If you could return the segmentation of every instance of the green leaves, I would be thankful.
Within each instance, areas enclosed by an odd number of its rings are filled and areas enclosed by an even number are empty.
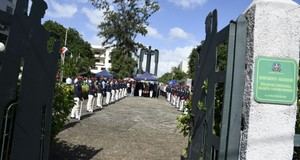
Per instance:
[[[91,66],[95,65],[94,64],[95,59],[93,54],[91,50],[91,45],[86,41],[84,41],[80,34],[77,30],[72,28],[68,28],[68,30],[67,47],[69,51],[66,56],[64,65],[61,64],[61,69],[63,69],[64,73],[64,77],[73,77],[79,74],[80,73],[84,73],[89,72]],[[60,46],[64,46],[65,39],[65,36],[67,28],[56,22],[52,21],[47,21],[43,24],[46,30],[59,36],[61,42]],[[48,51],[51,51],[54,42],[52,37],[48,42]]]
[[[106,0],[90,0],[94,6],[100,10],[104,11],[104,20],[98,27],[100,31],[98,35],[105,39],[102,45],[116,48],[111,52],[112,67],[110,70],[119,78],[131,76],[136,65],[136,61],[132,58],[132,54],[136,52],[142,45],[135,40],[138,35],[143,35],[143,36],[147,34],[146,26],[149,24],[148,20],[152,14],[159,10],[159,6],[157,2],[153,0],[112,0],[114,1]]]
[[[171,80],[174,79],[174,80],[183,81],[188,77],[186,73],[180,70],[181,69],[177,67],[173,67],[171,73],[168,72],[161,76],[159,79],[160,82],[166,83]]]
[[[191,114],[192,102],[188,100],[186,104],[185,103],[185,108],[187,108],[188,112],[188,114],[182,114],[177,117],[177,128],[179,129],[180,133],[182,133],[184,137],[189,136],[191,130],[192,122],[193,118]]]
[[[159,5],[156,1],[148,0],[144,0],[144,2],[139,0],[115,0],[111,2],[107,0],[90,0],[94,6],[100,9],[100,10],[104,10],[104,20],[99,26],[100,31],[98,36],[104,36],[105,40],[103,45],[113,45],[118,48],[124,46],[131,51],[133,51],[138,43],[134,41],[138,34],[145,35],[147,34],[146,26],[148,25],[148,21],[149,17],[159,9]]]
[[[195,71],[198,58],[199,52],[201,49],[201,45],[200,45],[195,48],[193,48],[193,49],[189,56],[188,67],[188,77],[194,79],[195,77]]]
[[[61,84],[57,83],[55,87],[55,92],[53,102],[52,121],[52,125],[51,136],[54,137],[62,130],[65,124],[68,120],[68,117],[74,104],[73,95],[73,87],[71,86]]]
[[[168,73],[170,72],[166,73],[159,78],[159,81],[165,83],[166,83],[171,80],[172,80],[173,76],[172,73]]]
[[[110,69],[112,73],[117,77],[115,78],[122,78],[127,77],[133,74],[134,70],[134,68],[136,65],[136,61],[133,59],[131,54],[127,54],[117,48],[116,48],[112,50],[111,54],[112,68]]]

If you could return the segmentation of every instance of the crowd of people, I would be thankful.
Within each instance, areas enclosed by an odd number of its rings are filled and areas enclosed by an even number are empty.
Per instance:
[[[181,85],[177,84],[179,85],[166,85],[163,89],[166,95],[166,100],[179,111],[187,113],[187,109],[185,107],[186,101],[189,99],[190,95],[190,90],[188,85]]]
[[[86,81],[88,85],[88,95],[86,107],[86,111],[91,113],[97,108],[103,109],[103,106],[108,105],[117,101],[125,97],[129,94],[131,93],[131,86],[129,82],[122,80],[115,79],[95,78],[90,78],[86,80]],[[80,120],[82,110],[84,109],[82,105],[84,100],[83,95],[82,88],[83,78],[79,77],[73,80],[74,90],[74,98],[75,104],[71,112],[71,118],[77,119]]]
[[[66,84],[73,85],[74,89],[74,98],[75,104],[71,111],[71,118],[74,119],[80,120],[82,110],[86,110],[88,112],[92,113],[96,109],[101,109],[105,106],[118,101],[127,96],[140,96],[154,98],[154,97],[158,98],[160,92],[159,88],[159,84],[156,82],[150,82],[140,81],[136,82],[132,80],[127,80],[104,78],[97,78],[93,77],[89,78],[78,77],[72,80],[71,78],[66,79]],[[82,87],[83,83],[88,84],[88,92],[87,99],[86,108],[83,107],[84,96]]]
[[[156,82],[150,81],[148,82],[144,81],[140,81],[133,84],[135,85],[134,89],[134,96],[137,96],[142,97],[140,96],[153,98],[155,97],[158,98],[160,94],[159,84]]]
[[[74,79],[67,79],[67,84],[73,84],[74,90],[74,98],[75,104],[71,111],[71,118],[74,119],[80,120],[82,110],[92,113],[96,109],[101,109],[105,106],[118,101],[129,95],[130,96],[148,97],[153,98],[158,98],[160,94],[166,97],[166,100],[172,105],[179,111],[186,112],[185,105],[190,96],[190,91],[189,86],[185,85],[161,85],[156,82],[139,81],[115,79],[103,78],[96,78],[94,77],[90,78],[86,78],[78,77]],[[84,82],[88,85],[87,100],[86,106],[87,107],[83,108],[83,101],[84,99],[82,86]]]

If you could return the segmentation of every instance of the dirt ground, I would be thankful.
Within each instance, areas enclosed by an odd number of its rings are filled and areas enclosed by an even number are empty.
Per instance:
[[[80,122],[73,121],[66,125],[66,129],[64,130],[57,136],[58,142],[52,146],[51,155],[51,160],[179,160],[182,152],[188,141],[180,134],[176,128],[176,117],[181,113],[177,111],[162,98],[158,99],[154,99],[139,97],[128,97],[122,100],[93,113],[93,114],[86,114]]]

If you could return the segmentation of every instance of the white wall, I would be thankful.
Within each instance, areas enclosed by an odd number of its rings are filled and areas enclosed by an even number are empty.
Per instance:
[[[244,100],[247,112],[246,125],[247,123],[246,144],[246,149],[245,156],[240,160],[292,160],[293,153],[296,116],[297,107],[296,102],[292,105],[269,104],[265,103],[259,103],[254,100],[253,83],[255,59],[259,56],[290,58],[298,62],[299,58],[300,26],[300,14],[299,5],[290,0],[255,0],[249,8],[251,13],[247,18],[252,20],[249,21],[248,46],[247,60],[248,66],[246,72],[246,88]]]

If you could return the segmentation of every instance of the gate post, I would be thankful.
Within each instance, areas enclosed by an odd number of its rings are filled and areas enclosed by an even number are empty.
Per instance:
[[[244,94],[244,111],[243,109],[244,122],[241,141],[240,156],[240,160],[292,160],[293,156],[294,140],[297,104],[297,88],[299,52],[300,32],[300,10],[299,5],[291,0],[254,0],[245,13],[248,22],[246,66],[245,70],[246,74],[246,80]]]

